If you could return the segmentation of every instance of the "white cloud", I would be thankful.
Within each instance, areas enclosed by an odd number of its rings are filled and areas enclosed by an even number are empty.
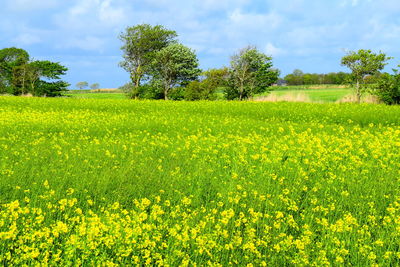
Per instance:
[[[265,53],[268,55],[270,55],[274,57],[284,54],[285,52],[284,50],[275,46],[270,42],[269,41],[265,47]]]
[[[126,19],[127,16],[123,7],[116,7],[112,6],[112,0],[103,0],[105,1],[101,1],[99,9],[99,16],[100,20],[106,23],[116,25],[122,24]]]
[[[233,23],[244,28],[251,29],[258,29],[262,28],[271,30],[277,28],[281,24],[282,20],[281,16],[275,13],[260,14],[254,13],[243,13],[240,9],[236,9],[231,13],[229,17],[232,23]]]

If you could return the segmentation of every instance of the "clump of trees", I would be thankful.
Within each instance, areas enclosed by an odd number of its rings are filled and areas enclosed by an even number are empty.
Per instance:
[[[287,85],[306,85],[329,84],[337,84],[339,85],[348,83],[351,79],[351,74],[343,72],[333,72],[325,74],[309,73],[304,73],[300,69],[295,69],[292,73],[285,76],[284,79]]]
[[[119,65],[130,73],[131,82],[121,87],[131,98],[172,99],[178,100],[182,99],[191,100],[212,100],[216,98],[216,90],[222,90],[227,99],[237,99],[242,100],[261,92],[265,92],[269,86],[277,81],[280,72],[272,68],[272,58],[260,52],[254,47],[246,47],[233,56],[230,68],[213,69],[203,72],[199,69],[199,64],[195,51],[178,42],[176,32],[165,28],[160,25],[153,26],[146,24],[141,24],[132,27],[128,27],[125,32],[120,35],[120,39],[123,43],[122,48],[124,60]]]
[[[96,90],[100,88],[100,84],[98,83],[94,83],[89,86],[89,83],[85,81],[80,81],[82,82],[78,82],[75,86],[80,90],[87,89],[85,88],[90,87],[91,90]]]
[[[56,62],[35,60],[31,59],[27,51],[19,48],[12,47],[10,48],[5,48],[0,50],[0,93],[18,95],[31,94],[34,96],[60,96],[65,91],[66,91],[69,84],[61,80],[61,76],[66,74],[67,68]]]

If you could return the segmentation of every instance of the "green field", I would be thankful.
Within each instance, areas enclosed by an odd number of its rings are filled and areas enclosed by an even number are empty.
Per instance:
[[[28,264],[71,265],[223,265],[285,266],[290,265],[371,265],[398,266],[400,262],[400,106],[340,104],[241,102],[177,102],[106,99],[0,97],[0,263],[7,266]]]
[[[269,93],[257,95],[254,99],[259,99],[267,96],[271,99],[277,98],[276,101],[296,101],[296,97],[298,102],[310,102],[325,103],[341,101],[344,97],[355,93],[351,88],[347,88],[339,87],[335,85],[322,85],[315,88],[311,86],[285,86],[271,87],[272,91]]]

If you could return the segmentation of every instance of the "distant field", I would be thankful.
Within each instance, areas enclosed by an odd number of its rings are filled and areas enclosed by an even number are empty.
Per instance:
[[[399,266],[400,253],[400,107],[364,104],[332,104],[237,101],[142,101],[70,98],[0,97],[0,264],[6,266],[38,265],[83,266],[164,266],[327,266]]]
[[[338,85],[316,85],[312,86],[294,86],[272,87],[273,91],[269,94],[262,94],[258,95],[253,99],[258,100],[263,100],[267,95],[267,100],[277,101],[300,102],[315,102],[326,103],[339,101],[345,97],[352,94],[353,92],[352,88]],[[75,98],[98,99],[125,99],[126,97],[124,93],[119,90],[101,89],[99,90],[71,90],[65,95]],[[217,97],[219,100],[223,100],[223,92],[219,90],[217,93]]]
[[[337,85],[316,85],[312,86],[295,86],[271,87],[272,91],[270,93],[257,95],[254,99],[261,101],[271,101],[304,102],[314,102],[321,103],[338,102],[345,99],[345,98],[354,94],[353,88]]]

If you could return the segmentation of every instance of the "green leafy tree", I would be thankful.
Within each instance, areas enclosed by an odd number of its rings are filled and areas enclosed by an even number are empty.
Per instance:
[[[357,52],[353,51],[348,52],[341,60],[341,65],[348,67],[352,72],[353,78],[356,84],[356,88],[357,102],[360,103],[362,94],[365,88],[365,82],[364,78],[368,75],[374,75],[381,70],[387,65],[387,61],[392,57],[387,57],[385,53],[380,52],[378,53],[374,53],[370,50],[359,49]]]
[[[18,48],[12,47],[10,48],[5,48],[0,50],[0,93],[6,93],[17,94],[25,90],[25,83],[16,82],[16,78],[22,73],[22,74],[27,70],[23,66],[28,63],[29,59],[29,54],[25,50]]]
[[[82,82],[78,82],[76,85],[76,87],[80,89],[81,90],[82,90],[88,87],[89,86],[88,82],[84,81],[80,81]]]
[[[100,88],[100,84],[98,83],[93,83],[95,84],[91,84],[90,87],[92,90],[96,90]]]
[[[194,51],[184,45],[177,43],[173,43],[157,52],[152,63],[154,77],[161,82],[163,90],[164,99],[168,101],[169,94],[173,88],[186,86],[190,81],[197,80],[201,71],[198,67],[199,65],[197,57]]]
[[[372,93],[379,97],[380,100],[386,104],[390,105],[399,104],[400,104],[400,74],[397,69],[393,69],[394,73],[393,75],[386,73],[384,73],[379,77],[377,82],[373,85],[372,89]]]
[[[141,81],[147,78],[151,78],[153,72],[152,65],[157,52],[171,44],[176,42],[177,33],[175,31],[169,30],[160,25],[152,26],[148,24],[141,24],[127,28],[125,32],[120,34],[119,38],[123,43],[122,50],[124,59],[120,64],[126,71],[130,73],[131,81],[136,91],[141,85]],[[133,97],[138,94],[133,93]]]
[[[42,61],[33,61],[29,64],[31,69],[30,76],[30,91],[33,95],[38,96],[60,96],[65,91],[66,91],[69,84],[61,80],[61,76],[65,75],[68,69],[64,66],[57,62],[53,62],[46,60]]]
[[[249,46],[243,49],[242,49],[236,54],[232,56],[230,70],[229,85],[225,91],[226,99],[233,99],[237,98],[240,100],[250,97],[257,93],[265,92],[269,86],[276,82],[278,80],[279,72],[272,69],[272,58],[260,52],[255,47]]]

